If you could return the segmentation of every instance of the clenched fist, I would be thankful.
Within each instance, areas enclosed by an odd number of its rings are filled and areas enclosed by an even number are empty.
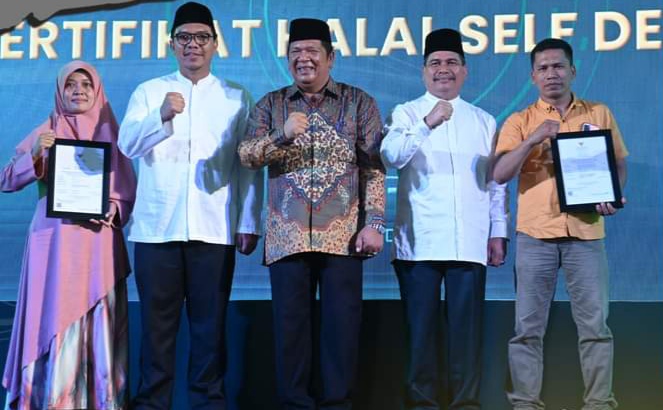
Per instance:
[[[298,112],[292,112],[288,117],[284,126],[284,132],[286,140],[291,141],[295,139],[297,135],[305,133],[305,132],[308,127],[308,121],[307,117],[304,113]]]
[[[532,145],[536,145],[540,143],[549,138],[554,138],[559,131],[560,125],[559,121],[547,119],[535,129],[528,139]]]
[[[168,121],[174,118],[176,114],[179,114],[183,112],[185,106],[185,102],[184,98],[181,93],[175,92],[168,92],[165,97],[161,107],[160,111],[162,122]]]
[[[450,119],[453,112],[453,108],[452,104],[444,100],[439,100],[433,108],[424,118],[424,120],[429,127],[429,128],[433,129],[441,124],[445,121],[447,121]]]
[[[43,151],[50,148],[54,143],[56,136],[54,130],[49,130],[39,135],[32,148],[31,152],[32,156],[35,160],[39,158],[43,155]]]

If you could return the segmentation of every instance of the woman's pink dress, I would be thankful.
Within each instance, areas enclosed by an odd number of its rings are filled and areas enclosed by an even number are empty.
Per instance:
[[[64,66],[58,77],[55,109],[50,118],[18,145],[15,156],[0,174],[0,190],[9,192],[19,190],[37,180],[40,196],[29,230],[23,260],[17,304],[8,356],[2,382],[7,391],[7,409],[120,409],[128,407],[128,336],[126,278],[131,271],[121,226],[127,222],[134,203],[136,181],[131,162],[119,152],[116,145],[118,126],[95,69],[87,63],[75,61]],[[62,138],[111,142],[110,201],[116,204],[118,210],[113,228],[88,222],[46,217],[47,155],[34,162],[30,151],[39,135],[50,129],[54,130],[58,138]],[[97,95],[93,107],[83,114],[71,115],[64,111],[64,84],[71,73],[81,69],[89,73]]]

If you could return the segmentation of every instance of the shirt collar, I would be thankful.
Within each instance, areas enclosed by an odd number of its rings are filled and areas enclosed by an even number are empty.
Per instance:
[[[339,95],[339,87],[337,83],[330,77],[327,83],[323,88],[322,92],[325,96],[329,96],[336,99]],[[293,100],[301,98],[305,95],[294,83],[288,87],[286,91],[286,96],[289,100]]]
[[[546,102],[539,97],[536,103],[536,107],[541,110],[549,114],[555,112],[556,112],[556,108],[552,105]],[[576,98],[575,94],[572,92],[572,99],[567,112],[577,107],[580,107],[584,102],[580,99]]]
[[[182,74],[178,69],[176,72],[176,77],[179,82],[192,86],[194,85],[191,80],[182,75]],[[207,76],[199,80],[198,81],[196,85],[203,86],[213,81],[215,77],[213,76],[211,72],[210,72]]]
[[[426,91],[425,96],[426,100],[430,101],[428,102],[436,103],[442,99],[437,97],[430,93],[430,92]],[[460,95],[459,95],[454,98],[450,100],[445,100],[452,104],[453,107],[456,107],[462,99],[461,99]]]

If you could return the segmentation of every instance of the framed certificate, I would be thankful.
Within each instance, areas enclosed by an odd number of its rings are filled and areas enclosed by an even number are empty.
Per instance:
[[[104,219],[109,207],[110,161],[111,144],[107,142],[85,141],[62,139],[56,139],[54,144],[49,150],[48,172],[47,217],[75,219]]]
[[[595,211],[595,205],[602,202],[611,203],[613,207],[618,208],[624,207],[621,201],[622,196],[610,130],[594,130],[578,132],[560,133],[552,140],[552,151],[557,188],[561,212],[590,212]]]

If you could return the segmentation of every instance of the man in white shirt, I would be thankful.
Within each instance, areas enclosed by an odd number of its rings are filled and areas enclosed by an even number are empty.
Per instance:
[[[398,197],[394,233],[393,263],[398,277],[409,336],[409,371],[407,377],[405,409],[438,409],[437,326],[439,315],[441,281],[445,279],[445,290],[447,331],[450,409],[480,409],[479,392],[481,368],[482,314],[485,290],[486,264],[497,266],[502,264],[506,255],[507,212],[505,186],[491,181],[489,162],[494,145],[496,124],[492,116],[460,98],[459,93],[467,74],[460,33],[450,29],[440,29],[428,34],[425,44],[423,77],[427,92],[419,98],[396,107],[386,128],[388,132],[381,145],[382,158],[387,167],[396,168],[399,176]]]
[[[170,409],[174,375],[176,338],[182,307],[186,300],[190,340],[188,382],[190,408],[225,408],[223,385],[225,369],[225,315],[231,289],[236,249],[247,255],[255,249],[258,239],[263,186],[262,173],[242,168],[236,153],[239,140],[245,135],[251,96],[242,88],[211,75],[211,61],[218,45],[210,9],[190,1],[177,9],[172,27],[170,46],[178,62],[179,71],[142,83],[133,93],[120,129],[119,148],[126,156],[139,159],[139,180],[135,210],[128,240],[135,242],[135,273],[141,304],[142,327],[140,381],[133,408]]]

